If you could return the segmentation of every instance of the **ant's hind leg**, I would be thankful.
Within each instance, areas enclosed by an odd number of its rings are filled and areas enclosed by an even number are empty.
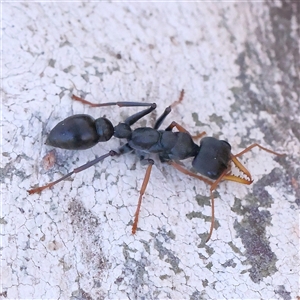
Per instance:
[[[60,182],[68,178],[75,173],[78,173],[92,166],[110,156],[114,156],[119,155],[118,153],[112,150],[106,154],[99,157],[79,167],[74,169],[73,171],[69,173],[57,180],[46,185],[28,190],[28,192],[31,196],[31,194],[40,193],[44,190],[48,188],[50,188]]]

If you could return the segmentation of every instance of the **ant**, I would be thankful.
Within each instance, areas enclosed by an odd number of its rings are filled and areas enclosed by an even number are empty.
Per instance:
[[[136,233],[142,198],[146,189],[154,162],[150,157],[150,154],[158,154],[160,161],[167,163],[186,175],[192,176],[210,185],[210,193],[212,212],[210,230],[206,242],[211,238],[214,225],[214,199],[213,192],[221,181],[226,180],[248,185],[253,182],[250,172],[242,164],[238,158],[255,147],[258,147],[263,150],[278,156],[283,155],[263,147],[256,143],[248,147],[234,156],[231,152],[231,145],[226,141],[217,139],[213,137],[205,137],[201,139],[199,147],[192,139],[201,138],[206,132],[193,136],[179,124],[173,121],[165,130],[159,130],[161,125],[170,112],[172,108],[183,100],[184,90],[182,90],[179,99],[169,106],[157,120],[153,128],[149,127],[140,127],[134,130],[130,127],[139,120],[156,109],[156,103],[130,102],[111,102],[99,104],[92,103],[72,94],[72,99],[94,107],[112,106],[127,107],[149,107],[130,116],[123,122],[114,127],[107,118],[101,117],[96,120],[89,115],[81,114],[70,116],[56,125],[49,134],[45,144],[55,147],[71,150],[81,150],[91,148],[99,142],[106,142],[113,136],[128,141],[116,151],[112,150],[105,154],[79,167],[57,180],[46,185],[28,190],[29,194],[39,193],[70,177],[72,174],[80,172],[102,161],[108,157],[117,156],[132,152],[140,158],[142,165],[148,165],[142,185],[132,228],[132,234]],[[192,166],[199,175],[190,171],[177,162],[185,159],[193,157]],[[231,173],[231,162],[245,175],[248,179],[236,176]],[[179,131],[173,133],[174,126]]]

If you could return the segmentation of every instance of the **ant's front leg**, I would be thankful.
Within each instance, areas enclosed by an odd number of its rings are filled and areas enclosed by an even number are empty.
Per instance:
[[[283,156],[286,154],[281,154],[266,148],[261,146],[260,144],[256,143],[253,144],[249,146],[245,149],[239,153],[233,156],[235,157],[239,157],[246,153],[255,147],[257,147],[269,153],[279,156]]]
[[[212,235],[213,231],[215,218],[214,201],[213,191],[215,191],[217,187],[221,180],[223,180],[227,173],[228,173],[228,169],[224,170],[223,172],[218,179],[214,181],[207,179],[207,178],[200,175],[194,173],[188,170],[184,167],[177,163],[173,161],[169,161],[168,163],[179,171],[186,175],[196,178],[204,182],[210,186],[211,209],[211,223],[209,232],[208,236],[206,240],[206,244],[209,241]]]

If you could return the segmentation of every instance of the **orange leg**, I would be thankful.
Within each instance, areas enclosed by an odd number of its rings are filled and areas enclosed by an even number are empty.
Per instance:
[[[238,157],[244,154],[249,151],[255,147],[258,147],[263,150],[270,153],[278,156],[282,156],[286,154],[281,154],[266,148],[256,143],[254,144],[253,144],[248,147],[239,153],[235,155],[234,156],[234,157]]]
[[[205,177],[202,176],[194,173],[186,169],[177,163],[172,161],[169,162],[170,166],[171,165],[179,171],[187,175],[191,176],[200,180],[210,185],[210,189],[211,207],[212,208],[211,215],[212,216],[210,228],[208,236],[206,240],[207,243],[211,238],[214,226],[215,217],[214,206],[214,199],[213,192],[217,187],[219,183],[223,180],[225,180],[237,182],[242,184],[246,184],[248,185],[252,183],[251,175],[247,169],[232,155],[232,160],[234,163],[240,170],[242,172],[250,178],[250,180],[241,178],[230,174],[230,170],[229,168],[225,170],[224,171],[220,176],[218,179],[213,182]]]
[[[76,101],[78,101],[84,104],[89,105],[92,107],[97,107],[98,105],[94,103],[88,101],[75,95],[72,95],[72,99]]]
[[[191,139],[198,139],[204,136],[205,134],[206,136],[206,132],[202,132],[196,135],[192,136],[184,127],[177,123],[178,122],[173,121],[166,129],[166,131],[171,131],[175,126],[179,132],[184,132],[188,134],[193,138]]]
[[[202,132],[192,136],[192,138],[193,140],[202,138],[205,134],[206,136],[206,132],[204,131]]]
[[[135,234],[137,230],[137,227],[140,210],[141,207],[142,197],[144,195],[147,185],[148,184],[152,168],[152,165],[155,163],[151,160],[149,160],[149,164],[147,168],[145,176],[143,182],[140,192],[137,209],[136,208],[135,216],[132,228],[132,234]]]
[[[220,182],[220,181],[225,180],[237,182],[243,184],[245,184],[250,185],[253,181],[250,173],[238,160],[235,156],[231,155],[231,158],[233,162],[239,170],[249,177],[249,179],[250,180],[239,177],[230,174],[230,170],[228,169],[224,171],[221,175],[212,185],[210,189],[211,200],[212,204],[212,218],[211,225],[208,237],[206,241],[207,243],[210,239],[213,231],[214,223],[214,201],[213,192],[217,187]]]
[[[209,233],[207,239],[206,238],[206,243],[209,241],[212,235],[213,231],[215,218],[214,207],[214,199],[213,192],[217,187],[221,180],[223,180],[227,173],[228,173],[228,169],[226,169],[217,180],[213,182],[210,188],[211,206],[212,211],[211,212],[211,223]]]
[[[173,105],[172,103],[171,108],[173,108],[177,105],[182,102],[184,95],[184,89],[182,89],[178,100],[173,102]]]
[[[211,238],[214,226],[215,215],[214,212],[214,199],[213,192],[217,187],[219,183],[223,180],[234,181],[243,184],[250,185],[253,181],[250,172],[246,168],[237,158],[238,157],[251,150],[252,148],[257,147],[270,153],[281,156],[286,154],[280,154],[278,153],[263,147],[256,143],[248,147],[241,152],[235,155],[231,154],[231,160],[240,171],[250,179],[242,178],[231,174],[230,168],[226,169],[216,181],[212,182],[208,179],[192,172],[186,169],[180,165],[174,162],[169,162],[170,166],[171,165],[181,172],[185,174],[196,178],[210,185],[210,194],[212,210],[211,214],[212,216],[211,224],[208,236],[206,242],[208,242]],[[174,122],[169,126],[177,127]]]
[[[270,153],[280,156],[284,155],[285,154],[280,154],[278,153],[263,147],[258,144],[254,144],[243,150],[243,151],[236,155],[231,155],[231,159],[237,168],[247,176],[250,178],[246,179],[230,174],[230,170],[225,170],[217,180],[212,184],[210,189],[212,205],[212,218],[210,231],[207,239],[206,242],[208,242],[211,237],[213,231],[214,221],[214,200],[213,193],[212,193],[217,187],[217,186],[221,180],[225,180],[237,182],[243,184],[250,185],[253,181],[250,173],[246,168],[237,158],[238,157],[251,150],[252,148],[257,147]]]
[[[209,234],[207,239],[206,242],[208,242],[211,237],[213,230],[215,217],[214,216],[214,201],[213,192],[216,188],[219,183],[223,178],[228,171],[229,170],[225,170],[222,174],[217,180],[213,182],[206,178],[196,174],[190,171],[173,161],[168,162],[168,163],[179,171],[186,175],[188,175],[198,179],[206,183],[211,186],[210,189],[211,203],[212,211],[211,216],[212,216]]]
[[[179,132],[184,132],[189,134],[194,139],[198,139],[206,135],[206,132],[202,132],[196,135],[192,136],[184,127],[177,123],[177,122],[174,121],[164,130],[168,131],[172,131],[172,130],[175,126]],[[171,104],[170,108],[173,109],[176,105],[180,104],[183,100],[184,94],[184,89],[182,89],[180,95],[179,99]]]
[[[171,130],[175,127],[177,128],[179,132],[184,132],[190,135],[190,134],[184,127],[177,123],[177,122],[174,121],[164,130],[169,131],[173,131]]]
[[[209,185],[212,185],[213,183],[213,182],[205,177],[202,176],[192,172],[188,170],[179,164],[173,161],[169,161],[168,164],[172,166],[178,170],[179,171],[186,175],[196,178],[204,182]]]

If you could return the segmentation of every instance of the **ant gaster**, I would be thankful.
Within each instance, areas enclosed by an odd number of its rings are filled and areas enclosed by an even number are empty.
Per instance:
[[[110,156],[118,156],[127,153],[133,152],[140,158],[142,165],[148,165],[141,189],[131,233],[136,233],[142,198],[147,186],[154,161],[150,158],[150,154],[158,154],[161,161],[171,165],[184,174],[195,177],[203,181],[209,185],[212,210],[212,217],[210,229],[206,242],[210,239],[214,225],[214,199],[213,192],[217,187],[220,181],[227,180],[249,185],[253,182],[250,172],[241,164],[237,158],[255,147],[276,155],[282,155],[257,144],[253,144],[236,155],[231,154],[231,145],[226,141],[217,139],[213,137],[205,137],[201,139],[199,147],[192,139],[201,137],[207,133],[203,132],[195,136],[191,136],[187,130],[174,121],[164,130],[158,130],[173,107],[182,101],[184,93],[182,89],[179,99],[169,106],[157,120],[153,128],[149,127],[142,127],[132,130],[131,126],[157,108],[155,103],[129,102],[113,102],[98,104],[92,103],[74,95],[71,97],[75,100],[93,107],[113,106],[126,107],[144,106],[149,107],[129,117],[123,122],[114,127],[107,118],[102,117],[95,120],[90,115],[80,114],[71,116],[56,125],[51,131],[46,141],[47,145],[65,149],[76,150],[88,149],[94,146],[99,142],[106,142],[113,136],[128,141],[116,151],[111,151],[79,167],[57,180],[46,185],[28,190],[29,194],[39,193],[46,189],[51,187],[74,174],[82,171]],[[192,165],[195,171],[201,175],[191,172],[177,162],[185,159],[193,157]],[[245,175],[247,179],[236,176],[231,173],[231,161]],[[175,126],[178,131],[172,131]]]

